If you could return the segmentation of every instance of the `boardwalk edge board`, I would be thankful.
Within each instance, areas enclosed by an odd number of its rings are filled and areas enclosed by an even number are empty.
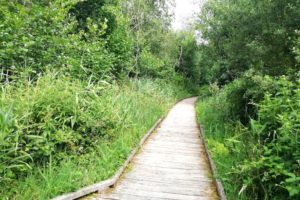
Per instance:
[[[116,184],[120,177],[124,172],[127,167],[139,150],[150,136],[160,125],[164,118],[164,117],[158,120],[147,133],[141,140],[137,147],[133,150],[127,159],[112,178],[105,180],[100,182],[80,189],[74,192],[68,193],[54,198],[51,200],[72,200],[80,198],[96,192],[101,192],[109,188],[109,187],[113,187]]]
[[[215,165],[213,161],[209,150],[208,150],[206,142],[203,136],[204,136],[204,132],[203,128],[199,125],[200,132],[201,136],[203,139],[203,143],[206,151],[207,157],[208,158],[210,167],[214,176],[217,174],[217,170]],[[217,189],[217,191],[220,197],[220,200],[227,200],[227,198],[224,189],[223,185],[220,179],[216,178],[214,179]]]
[[[199,123],[196,117],[198,127],[200,131],[200,135],[202,139],[203,143],[206,153],[209,163],[211,170],[214,176],[216,176],[217,172],[216,166],[215,165],[212,159],[212,157],[210,151],[208,150],[207,143],[206,143],[204,135],[205,135],[204,129],[202,127]],[[216,185],[218,194],[219,194],[220,200],[227,200],[227,199],[222,182],[218,178],[214,178],[215,184]]]

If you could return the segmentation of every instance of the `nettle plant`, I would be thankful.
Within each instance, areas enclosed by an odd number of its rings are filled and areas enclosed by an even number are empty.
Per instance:
[[[300,142],[299,138],[300,134],[300,81],[290,81],[285,77],[281,77],[276,81],[279,86],[276,94],[266,94],[264,99],[258,106],[258,120],[251,120],[251,129],[249,133],[255,136],[257,143],[253,144],[252,151],[254,153],[249,161],[246,161],[238,167],[236,172],[242,175],[244,179],[244,185],[243,189],[256,195],[260,199],[268,199],[272,197],[277,197],[274,199],[296,199],[300,197]]]

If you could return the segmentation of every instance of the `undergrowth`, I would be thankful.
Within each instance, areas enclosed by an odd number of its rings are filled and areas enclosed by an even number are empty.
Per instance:
[[[245,144],[241,143],[240,141],[243,136],[241,132],[242,127],[241,124],[237,124],[235,128],[234,123],[224,123],[222,113],[220,113],[224,105],[220,98],[216,97],[206,97],[206,98],[198,100],[197,105],[197,114],[199,122],[203,127],[205,139],[208,145],[209,150],[216,165],[217,171],[216,178],[219,178],[223,184],[227,198],[230,200],[248,200],[244,195],[238,196],[240,188],[239,182],[240,180],[233,178],[232,169],[238,162],[242,161],[245,157]]]
[[[0,96],[0,128],[1,132],[0,145],[0,186],[0,195],[2,199],[48,199],[62,193],[73,191],[79,188],[108,178],[114,174],[127,157],[129,153],[155,121],[162,117],[177,99],[188,95],[185,89],[174,83],[170,83],[160,80],[143,79],[139,80],[128,80],[121,83],[111,83],[104,82],[92,83],[75,80],[59,75],[49,74],[40,78],[35,82],[17,83],[3,87]]]
[[[300,131],[299,126],[300,113],[299,94],[299,81],[290,79],[283,77],[276,78],[253,76],[252,78],[244,77],[228,85],[223,88],[219,88],[214,85],[205,89],[204,97],[200,98],[197,107],[198,118],[205,131],[205,137],[214,160],[217,166],[218,176],[222,181],[227,195],[230,200],[242,199],[240,200],[249,199],[295,200],[300,198],[300,150],[299,135]],[[255,112],[249,112],[250,108]],[[261,96],[262,91],[266,94]],[[248,119],[244,117],[248,115]]]

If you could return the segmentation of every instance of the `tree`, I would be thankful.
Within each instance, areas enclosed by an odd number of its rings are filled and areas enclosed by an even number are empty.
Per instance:
[[[276,75],[274,76],[293,73],[300,69],[293,53],[293,46],[297,36],[296,30],[300,28],[299,22],[300,14],[299,0],[287,0],[283,1],[279,0],[270,1],[266,0],[255,1],[241,0],[213,0],[208,2],[202,12],[198,25],[199,30],[203,33],[204,39],[208,41],[210,47],[214,52],[212,59],[214,59],[219,72],[222,72],[216,74],[216,79],[222,83],[231,81],[240,76],[246,71],[251,68],[261,71],[263,74]],[[211,65],[206,67],[212,68]]]

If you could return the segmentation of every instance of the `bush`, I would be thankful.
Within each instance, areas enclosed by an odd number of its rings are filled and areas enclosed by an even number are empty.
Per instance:
[[[102,95],[107,93],[103,91],[104,87],[100,85],[86,85],[78,81],[73,81],[65,77],[57,79],[48,75],[38,79],[37,83],[28,82],[17,87],[11,86],[6,87],[0,95],[0,103],[4,123],[0,132],[6,132],[5,137],[2,133],[1,147],[2,157],[1,174],[4,174],[4,178],[15,178],[25,172],[30,171],[33,165],[32,161],[37,164],[42,165],[48,163],[50,159],[55,163],[69,156],[77,156],[87,152],[92,149],[104,137],[114,137],[108,134],[110,130],[114,129],[118,119],[116,117],[111,105],[102,106],[103,102],[107,97],[103,98]],[[15,160],[17,154],[20,159]],[[7,167],[7,162],[12,164]]]
[[[215,99],[216,109],[219,109],[220,117],[223,116],[221,120],[225,122],[233,122],[238,121],[245,125],[248,125],[251,118],[257,118],[257,109],[256,104],[263,100],[265,91],[270,91],[268,92],[274,93],[277,91],[278,85],[270,76],[263,76],[259,74],[255,74],[253,71],[249,71],[244,74],[242,78],[234,80],[232,83],[228,84],[221,88],[216,84],[211,84],[209,88],[210,93]]]
[[[140,57],[140,61],[139,66],[140,64],[140,68],[139,70],[140,76],[156,77],[160,77],[163,75],[162,73],[164,69],[164,61],[158,58],[149,51],[150,50],[144,49],[146,50],[143,50]]]
[[[102,78],[111,79],[119,76],[123,73],[131,70],[132,44],[132,40],[129,34],[129,26],[118,5],[114,3],[91,1],[98,6],[88,7],[93,10],[89,12],[83,8],[90,1],[75,1],[37,1],[21,3],[20,1],[9,1],[0,3],[0,18],[1,22],[0,35],[0,40],[5,42],[0,43],[0,65],[5,76],[0,78],[10,81],[19,79],[21,75],[35,79],[37,75],[45,72],[49,70],[63,71],[65,73],[81,79],[86,79],[92,77],[96,80],[101,77]],[[91,17],[93,13],[101,13],[101,16]]]
[[[210,97],[200,98],[197,104],[197,113],[198,119],[205,132],[204,136],[208,144],[208,148],[210,151],[217,168],[217,173],[216,175],[223,183],[227,198],[231,200],[241,199],[248,199],[243,196],[239,196],[237,195],[240,189],[241,183],[240,178],[238,178],[232,174],[232,168],[243,161],[247,155],[248,148],[247,145],[253,141],[251,137],[246,138],[244,131],[245,127],[239,122],[229,118],[228,119],[231,107],[226,96],[225,88],[221,90],[215,83],[207,89]]]
[[[0,177],[0,193],[2,197],[25,199],[29,198],[22,196],[22,192],[32,191],[38,199],[44,199],[62,192],[66,192],[104,179],[112,175],[126,157],[130,150],[139,140],[150,126],[179,98],[187,95],[184,88],[172,83],[168,83],[161,80],[147,80],[125,81],[120,85],[116,83],[110,84],[103,81],[95,83],[85,82],[60,75],[50,74],[40,77],[35,82],[18,83],[3,87],[0,96]],[[66,170],[73,171],[82,175],[68,177],[57,172],[58,181],[53,180],[54,171],[59,171],[61,165]],[[85,175],[85,180],[72,185],[65,182],[76,180]],[[88,167],[93,169],[89,174],[82,173]],[[103,167],[98,170],[94,169],[96,165]],[[43,190],[46,185],[49,190]],[[94,172],[100,172],[96,176]],[[47,182],[52,179],[52,183]],[[60,189],[54,191],[56,187]]]
[[[248,197],[252,199],[298,199],[300,192],[299,186],[300,182],[300,164],[299,139],[298,141],[300,114],[299,95],[300,81],[296,82],[285,77],[275,78],[256,76],[247,77],[247,75],[242,79],[237,80],[221,89],[212,84],[209,91],[214,95],[199,102],[198,107],[198,114],[201,122],[205,128],[209,146],[217,165],[221,178],[225,184],[225,189],[230,199],[235,199],[238,193],[240,200]],[[252,108],[252,116],[248,113],[241,109],[249,104],[250,101]],[[248,117],[248,123],[240,124],[242,114]],[[229,153],[227,156],[226,149]]]
[[[299,102],[300,92],[300,82],[294,83],[283,77],[276,81],[278,85],[278,91],[274,94],[267,93],[263,101],[258,106],[258,119],[252,121],[249,133],[254,135],[258,142],[253,144],[253,148],[254,156],[248,161],[246,161],[237,168],[239,174],[243,177],[245,186],[250,193],[259,199],[263,198],[282,199],[296,199],[300,198],[300,153],[298,136],[300,133],[300,106]]]

